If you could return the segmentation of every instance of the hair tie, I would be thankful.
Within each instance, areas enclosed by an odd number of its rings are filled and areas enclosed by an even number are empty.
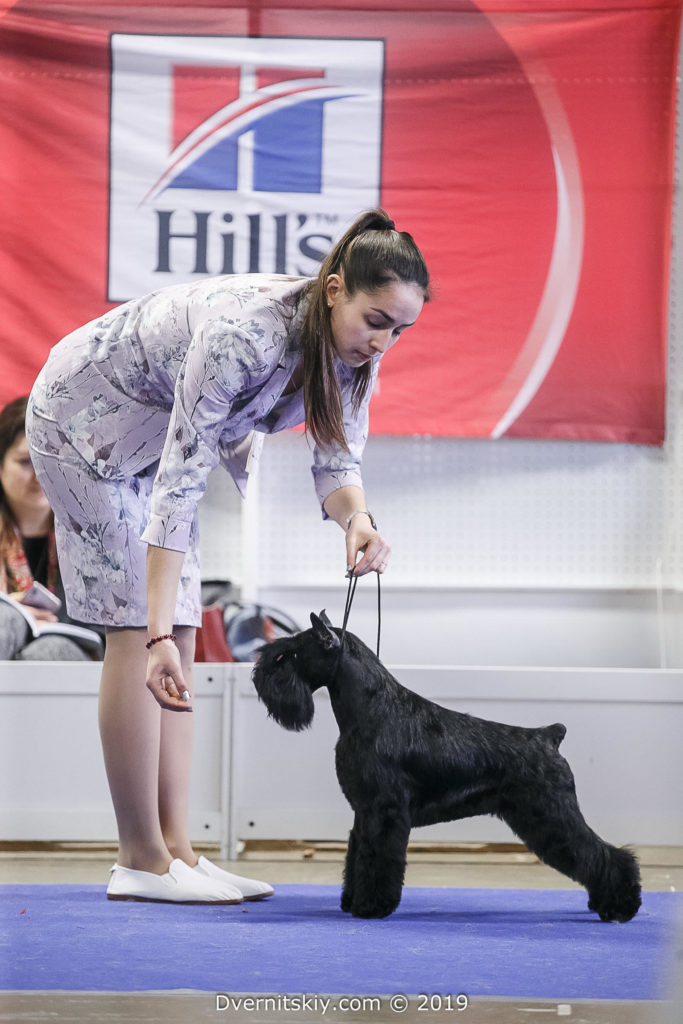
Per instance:
[[[389,230],[395,230],[395,224],[393,220],[387,220],[384,225],[384,229],[388,231]]]

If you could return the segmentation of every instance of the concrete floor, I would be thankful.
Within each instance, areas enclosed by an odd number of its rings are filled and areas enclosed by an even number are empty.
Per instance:
[[[580,888],[564,876],[543,864],[521,847],[500,852],[490,848],[449,847],[440,852],[437,848],[409,850],[405,884],[411,886],[467,888],[563,889]],[[38,846],[21,850],[0,845],[0,884],[106,884],[109,869],[116,856],[115,848],[69,844]],[[236,861],[221,861],[216,847],[197,848],[230,871],[264,879],[273,884],[340,884],[344,854],[343,845],[330,843],[297,844],[274,844],[271,850],[248,850]],[[683,847],[637,847],[635,851],[640,861],[644,889],[654,891],[683,891]]]
[[[31,1024],[50,1020],[63,1024],[138,1022],[145,1024],[201,1024],[205,1021],[236,1021],[263,1024],[306,1024],[323,1019],[314,1013],[291,1011],[263,1002],[259,1011],[225,1014],[217,1007],[215,994],[203,993],[0,992],[0,1023]],[[414,1000],[403,1013],[392,1012],[384,1000],[358,1007],[358,1012],[344,1012],[343,1021],[363,1024],[404,1021],[413,1024],[453,1024],[460,1019],[467,1024],[531,1024],[561,1016],[572,1024],[683,1024],[683,994],[670,1003],[574,1001],[570,1004],[531,1000],[513,1001],[492,999],[472,1000],[462,1015],[455,1009],[436,1011],[422,1009]],[[570,889],[573,883],[521,849],[502,852],[488,849],[411,850],[406,877],[407,886],[495,888]],[[116,850],[106,848],[64,845],[20,850],[0,847],[0,884],[105,884]],[[288,883],[340,884],[344,851],[333,844],[295,844],[290,848],[246,851],[237,862],[221,861],[215,847],[201,851],[235,872],[265,879],[275,886]],[[683,848],[641,847],[635,851],[640,858],[644,890],[680,892],[683,888]]]

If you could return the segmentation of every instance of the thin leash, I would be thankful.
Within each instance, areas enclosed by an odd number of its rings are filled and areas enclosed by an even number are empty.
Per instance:
[[[340,653],[344,643],[348,622],[358,580],[358,577],[354,575],[349,575],[349,579],[342,627],[341,638]],[[381,593],[380,574],[376,572],[377,578],[377,637],[376,652],[378,659],[380,654],[381,620]]]

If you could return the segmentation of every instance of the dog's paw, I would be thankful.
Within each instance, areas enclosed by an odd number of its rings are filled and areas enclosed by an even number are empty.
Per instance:
[[[641,905],[640,892],[635,892],[625,897],[619,898],[614,895],[609,898],[602,898],[596,895],[591,896],[588,903],[588,910],[597,913],[603,922],[611,922],[624,923],[630,921],[637,913]]]
[[[352,913],[352,905],[353,901],[352,896],[346,893],[342,893],[340,904],[341,910],[346,913]]]
[[[391,915],[397,909],[398,902],[384,903],[376,903],[367,905],[363,905],[356,902],[351,906],[350,910],[353,917],[368,919],[382,919]]]

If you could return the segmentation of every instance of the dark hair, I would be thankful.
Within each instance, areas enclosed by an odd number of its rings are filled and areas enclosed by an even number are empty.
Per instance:
[[[0,412],[0,465],[4,460],[7,452],[21,434],[25,434],[25,421],[28,396],[21,396],[8,403]]]
[[[396,230],[393,222],[383,209],[375,209],[361,215],[338,242],[323,261],[317,279],[307,288],[306,297],[309,302],[302,328],[305,416],[306,428],[318,444],[324,447],[336,442],[348,451],[344,428],[342,399],[334,364],[335,350],[326,293],[327,280],[332,273],[342,276],[349,297],[360,291],[373,292],[394,281],[415,284],[423,290],[425,301],[429,301],[429,273],[423,256],[410,234]],[[371,364],[365,364],[354,371],[353,408],[357,412],[367,392],[371,377]]]
[[[28,396],[21,396],[8,403],[0,412],[0,467],[8,451],[19,437],[25,433],[25,419]],[[13,542],[16,525],[14,517],[7,501],[1,483],[0,486],[0,557],[4,558],[7,551]]]

